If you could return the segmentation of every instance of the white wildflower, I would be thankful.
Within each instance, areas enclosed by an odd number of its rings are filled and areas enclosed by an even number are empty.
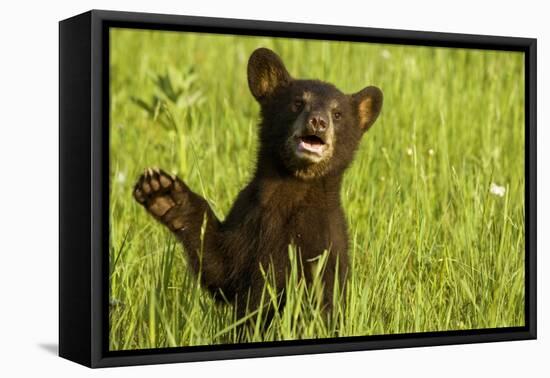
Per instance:
[[[406,153],[408,156],[412,156],[413,154],[413,149],[409,147],[409,148],[406,149]]]
[[[387,59],[386,60],[391,58],[391,52],[386,49],[385,49],[381,51],[381,55],[383,59]]]
[[[430,148],[428,151],[428,154],[431,156],[433,156],[435,152],[434,150]]]
[[[123,172],[118,172],[116,176],[116,180],[117,182],[122,184],[126,182],[126,174]]]
[[[490,186],[490,193],[494,195],[499,197],[503,197],[505,195],[506,189],[504,186],[500,186],[494,183],[491,183]]]

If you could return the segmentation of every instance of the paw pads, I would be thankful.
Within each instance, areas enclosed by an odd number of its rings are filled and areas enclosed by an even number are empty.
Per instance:
[[[176,177],[168,175],[167,173],[157,168],[148,168],[141,176],[136,185],[133,193],[136,200],[141,204],[147,208],[147,210],[157,217],[161,217],[167,213],[172,208],[177,204],[171,196],[171,192],[175,187],[176,182],[178,181]]]

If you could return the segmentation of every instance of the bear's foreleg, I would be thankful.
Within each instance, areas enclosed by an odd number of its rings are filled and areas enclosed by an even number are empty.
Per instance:
[[[223,289],[226,277],[224,263],[224,258],[219,247],[221,235],[219,231],[220,222],[217,218],[204,198],[193,192],[182,180],[159,169],[148,168],[140,177],[134,189],[134,198],[156,219],[171,230],[183,244],[194,272],[201,275],[202,282],[211,290]]]

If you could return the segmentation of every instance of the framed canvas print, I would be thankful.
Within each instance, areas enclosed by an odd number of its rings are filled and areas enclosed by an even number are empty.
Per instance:
[[[98,367],[528,339],[536,338],[536,165],[536,39],[532,39],[102,11],[95,10],[60,22],[60,356],[91,367]]]

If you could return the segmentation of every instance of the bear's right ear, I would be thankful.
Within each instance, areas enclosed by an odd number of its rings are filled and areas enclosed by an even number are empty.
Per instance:
[[[261,101],[267,98],[279,87],[288,85],[292,79],[279,56],[272,51],[266,48],[257,48],[249,58],[247,71],[249,88],[256,100]]]

